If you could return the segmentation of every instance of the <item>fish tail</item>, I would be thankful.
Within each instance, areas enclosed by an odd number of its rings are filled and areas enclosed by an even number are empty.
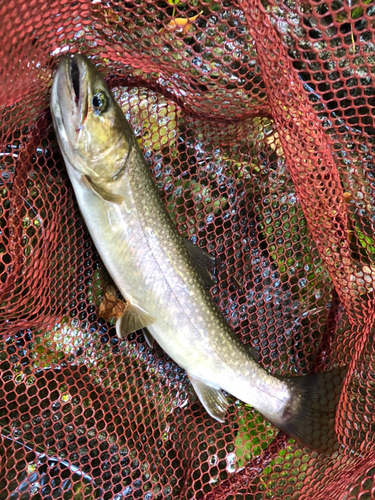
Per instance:
[[[340,367],[332,370],[310,375],[288,378],[288,384],[293,393],[289,403],[282,414],[281,421],[275,422],[276,426],[290,436],[309,448],[324,453],[330,453],[339,447],[335,427],[335,421],[336,409],[347,370],[347,367]]]

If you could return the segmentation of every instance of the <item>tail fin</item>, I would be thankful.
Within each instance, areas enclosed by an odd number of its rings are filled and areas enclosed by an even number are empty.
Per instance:
[[[288,378],[292,394],[290,405],[284,411],[280,422],[275,422],[276,426],[290,436],[309,448],[324,453],[330,453],[339,447],[335,430],[335,419],[336,409],[347,370],[347,366],[311,375]]]

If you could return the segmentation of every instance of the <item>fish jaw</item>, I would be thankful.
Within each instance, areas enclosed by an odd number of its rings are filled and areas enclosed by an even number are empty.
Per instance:
[[[69,158],[70,163],[74,164],[74,160],[75,146],[81,133],[87,116],[88,108],[89,82],[89,77],[84,59],[78,55],[73,58],[64,57],[60,62],[55,74],[52,88],[50,105],[53,110],[52,114],[55,128],[58,130],[58,136],[61,148]]]

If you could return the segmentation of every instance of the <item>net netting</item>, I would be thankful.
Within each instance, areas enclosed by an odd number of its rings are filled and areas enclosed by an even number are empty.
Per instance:
[[[0,500],[163,499],[245,500],[302,498],[354,500],[374,499],[375,359],[373,328],[375,272],[375,6],[371,0],[252,0],[215,2],[211,0],[128,1],[9,0],[0,5],[0,156],[0,435],[1,441]],[[261,364],[275,375],[298,375],[349,364],[349,371],[337,412],[336,426],[341,448],[328,457],[305,449],[274,428],[256,410],[232,398],[225,425],[212,420],[197,399],[185,373],[159,347],[149,348],[140,331],[119,342],[111,318],[100,317],[99,309],[112,285],[84,225],[58,148],[49,110],[49,97],[53,74],[61,53],[86,53],[103,72],[132,126],[166,206],[180,233],[217,257],[217,284],[210,293],[240,339],[258,349]]]

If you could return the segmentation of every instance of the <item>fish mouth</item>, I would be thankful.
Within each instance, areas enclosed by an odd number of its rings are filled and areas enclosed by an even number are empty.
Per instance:
[[[51,100],[51,105],[57,126],[61,133],[63,130],[66,140],[74,147],[79,135],[83,128],[88,114],[89,82],[88,67],[84,58],[76,54],[73,58],[65,57],[60,62],[55,75],[52,89]]]
[[[75,100],[77,104],[79,102],[80,90],[80,83],[79,79],[80,77],[80,73],[76,58],[73,58],[70,63],[70,75],[71,81],[75,95]]]
[[[72,59],[68,59],[68,62],[66,70],[66,76],[69,89],[70,89],[71,99],[73,106],[74,123],[76,127],[77,134],[81,129],[87,117],[88,109],[88,78],[87,65],[85,59],[78,55],[75,55]]]

